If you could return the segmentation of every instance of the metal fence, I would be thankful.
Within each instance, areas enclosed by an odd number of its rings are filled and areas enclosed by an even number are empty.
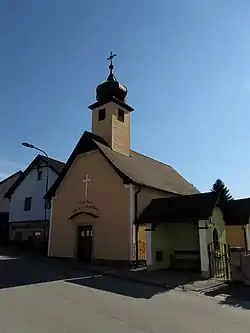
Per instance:
[[[138,258],[136,255],[136,243],[133,244],[133,259],[132,263],[133,267],[145,267],[146,265],[146,243],[142,241],[139,241],[138,244]]]
[[[208,245],[209,261],[210,269],[210,273],[211,277],[213,277],[225,280],[230,280],[231,278],[231,258],[229,245],[226,244],[218,241],[217,242],[213,242]]]

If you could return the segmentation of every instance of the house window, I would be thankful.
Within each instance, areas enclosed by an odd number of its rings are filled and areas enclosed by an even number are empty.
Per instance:
[[[42,169],[38,169],[37,172],[37,179],[38,181],[42,180],[43,170]]]
[[[32,197],[26,197],[24,201],[24,210],[27,211],[31,210],[32,202]]]
[[[105,119],[106,115],[106,109],[104,108],[102,109],[100,109],[98,113],[98,121],[101,121]]]
[[[124,122],[124,111],[120,109],[118,109],[118,113],[117,117],[118,121]]]

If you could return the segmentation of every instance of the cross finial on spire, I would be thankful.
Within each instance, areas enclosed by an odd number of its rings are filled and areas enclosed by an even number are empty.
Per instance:
[[[108,56],[107,60],[110,61],[109,70],[110,68],[110,73],[111,75],[114,68],[113,63],[113,59],[116,55],[117,54],[113,54],[111,51],[109,58]]]

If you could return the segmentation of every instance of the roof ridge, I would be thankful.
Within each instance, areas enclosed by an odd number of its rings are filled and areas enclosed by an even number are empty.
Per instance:
[[[65,164],[66,163],[62,161],[51,157],[49,156],[48,155],[48,159],[58,162]],[[43,158],[46,158],[46,156],[41,154],[36,155],[39,156]]]
[[[64,164],[66,163],[64,162],[63,161],[52,158],[49,157],[49,161],[50,160]]]

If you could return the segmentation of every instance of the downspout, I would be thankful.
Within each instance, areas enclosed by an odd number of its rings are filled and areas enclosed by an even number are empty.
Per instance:
[[[135,226],[135,239],[136,257],[136,266],[138,266],[139,262],[139,239],[138,241],[139,226],[137,223]],[[135,207],[134,212],[135,215],[134,218],[135,223],[137,219],[138,205],[138,195],[141,191],[141,187],[140,186],[136,192],[135,191],[134,198]]]

